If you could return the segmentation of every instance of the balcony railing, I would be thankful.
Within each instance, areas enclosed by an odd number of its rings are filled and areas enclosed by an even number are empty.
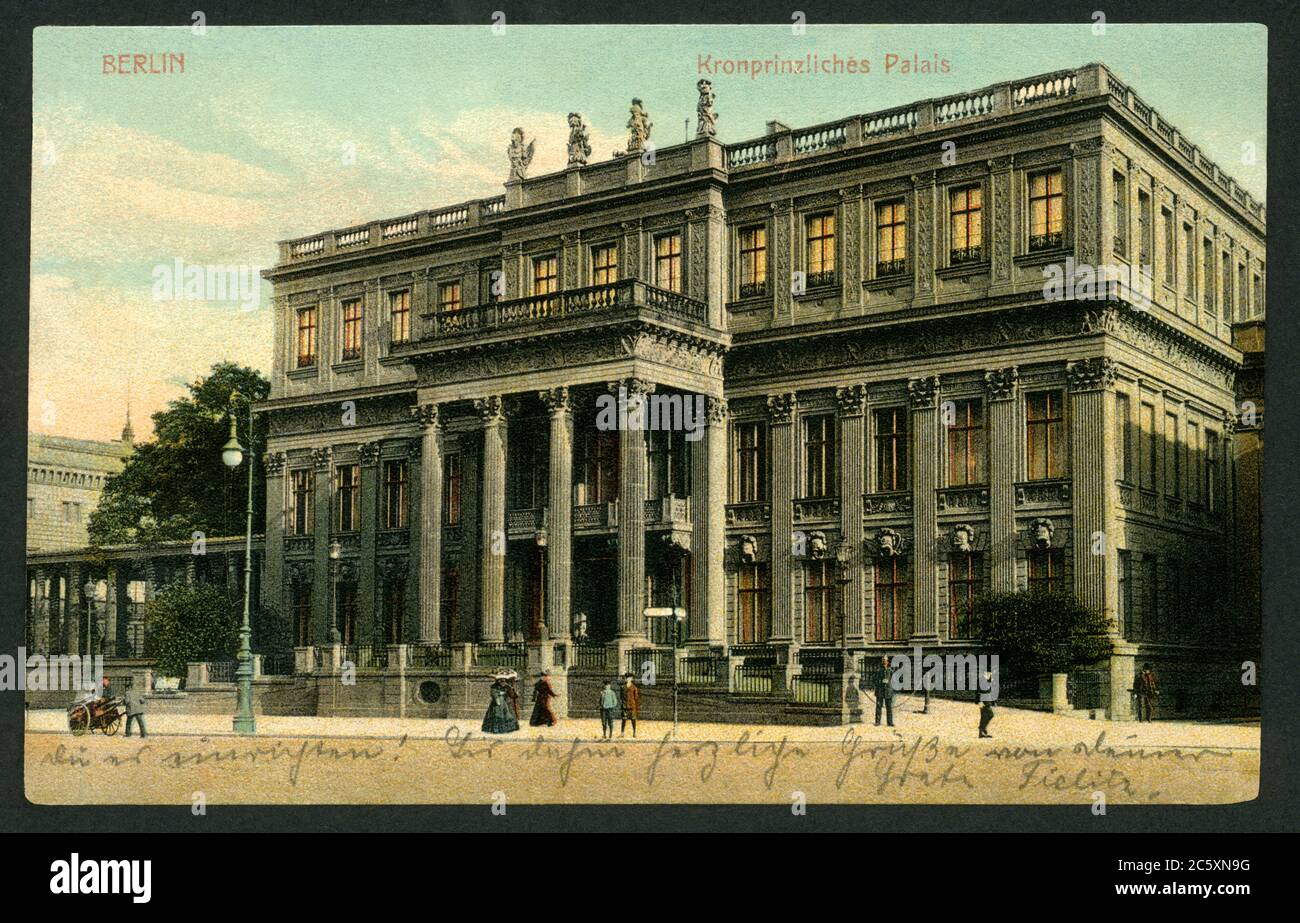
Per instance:
[[[533,325],[566,318],[597,314],[622,308],[638,308],[647,310],[668,319],[702,323],[706,320],[706,304],[681,294],[661,289],[633,278],[606,285],[592,286],[553,293],[500,301],[451,311],[440,311],[433,314],[430,335],[436,338],[447,338],[484,330]]]

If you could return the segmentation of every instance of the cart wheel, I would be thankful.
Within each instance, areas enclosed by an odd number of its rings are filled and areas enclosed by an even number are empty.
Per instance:
[[[122,719],[120,714],[116,714],[109,720],[100,727],[103,733],[108,736],[115,735],[121,727]]]
[[[68,719],[69,729],[74,736],[79,736],[83,735],[87,732],[89,725],[89,712],[83,705],[70,713]]]

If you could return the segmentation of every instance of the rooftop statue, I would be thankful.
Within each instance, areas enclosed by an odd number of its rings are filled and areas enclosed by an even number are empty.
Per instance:
[[[511,142],[507,152],[510,163],[510,174],[507,182],[517,182],[526,178],[528,166],[533,160],[535,140],[524,143],[524,133],[522,128],[517,127],[512,131]]]
[[[697,122],[697,138],[712,137],[716,135],[716,125],[717,115],[714,110],[715,95],[710,81],[706,79],[700,79],[697,83],[699,98],[697,105],[698,124]]]
[[[568,166],[577,166],[586,165],[587,159],[591,153],[588,129],[579,113],[573,112],[568,115],[568,123],[570,131],[568,142]]]

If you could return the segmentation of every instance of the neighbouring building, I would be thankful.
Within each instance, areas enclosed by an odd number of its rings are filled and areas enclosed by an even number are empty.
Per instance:
[[[275,339],[269,421],[263,603],[284,612],[301,673],[322,682],[350,660],[377,677],[369,684],[318,686],[321,713],[476,714],[490,668],[549,669],[570,714],[593,714],[600,681],[627,670],[657,676],[646,707],[664,710],[670,677],[686,712],[719,720],[841,720],[852,711],[848,676],[882,653],[968,649],[970,601],[982,591],[1067,588],[1111,619],[1112,656],[1070,677],[1073,707],[1129,718],[1134,672],[1150,660],[1161,678],[1164,715],[1234,706],[1241,658],[1258,656],[1258,535],[1233,528],[1259,503],[1257,481],[1240,478],[1242,327],[1262,324],[1266,210],[1106,67],[1094,64],[805,128],[770,123],[767,136],[725,145],[713,136],[713,92],[702,80],[698,137],[654,149],[647,134],[653,99],[633,101],[627,153],[591,164],[580,116],[570,116],[569,168],[529,178],[525,131],[515,132],[504,195],[284,241],[272,270]],[[650,427],[602,417],[612,398],[619,409],[649,407]]]
[[[88,543],[87,525],[90,513],[95,509],[107,479],[121,470],[133,447],[134,435],[128,416],[121,438],[115,442],[92,441],[30,432],[27,438],[26,548],[28,552],[65,550],[85,547]]]

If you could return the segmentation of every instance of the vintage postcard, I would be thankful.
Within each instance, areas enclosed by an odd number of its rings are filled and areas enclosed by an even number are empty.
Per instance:
[[[25,646],[0,661],[0,679],[25,697],[24,792],[37,805],[313,805],[758,804],[800,811],[817,804],[1150,805],[1242,803],[1259,794],[1267,40],[1264,24],[1123,24],[846,26],[791,17],[769,25],[527,25],[502,12],[474,25],[236,27],[199,13],[170,27],[41,27],[34,34]]]

